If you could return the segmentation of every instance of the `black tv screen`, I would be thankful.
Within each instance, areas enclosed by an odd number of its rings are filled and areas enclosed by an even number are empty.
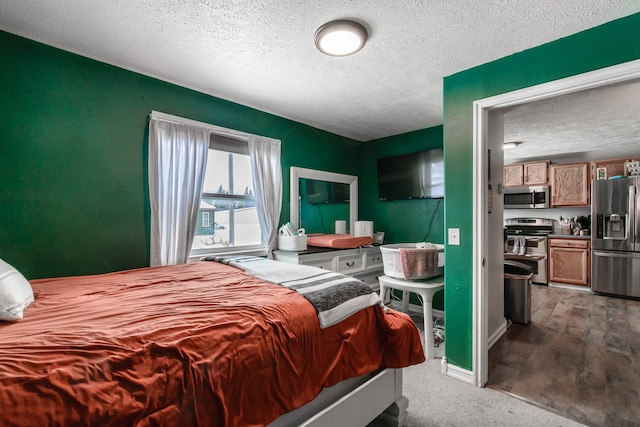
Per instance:
[[[347,184],[306,179],[307,203],[312,204],[343,203],[348,203],[350,196],[350,186]]]
[[[442,149],[432,149],[427,151],[377,159],[379,200],[410,199],[439,198],[444,197],[444,162]]]

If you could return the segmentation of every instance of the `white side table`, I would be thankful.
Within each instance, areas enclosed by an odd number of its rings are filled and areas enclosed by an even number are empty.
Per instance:
[[[423,300],[425,355],[427,359],[434,359],[434,344],[432,310],[432,303],[433,295],[438,291],[444,289],[444,276],[439,276],[434,278],[423,280],[412,280],[398,279],[383,275],[378,278],[380,286],[380,295],[381,301],[385,301],[386,297],[386,292],[395,289],[403,291],[402,304],[402,311],[408,314],[409,298],[409,294],[414,293],[419,294]]]

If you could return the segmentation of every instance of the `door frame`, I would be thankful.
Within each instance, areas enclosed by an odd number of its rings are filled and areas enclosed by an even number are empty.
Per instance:
[[[491,125],[489,113],[496,110],[612,84],[620,83],[640,78],[640,59],[620,64],[553,81],[474,101],[473,106],[473,190],[474,197],[473,204],[473,374],[473,382],[481,388],[486,384],[488,377],[488,336],[495,331],[488,331],[488,273],[486,264],[488,234],[498,230],[488,230],[488,206],[487,151],[490,147],[489,140]],[[491,154],[503,156],[502,152]],[[498,186],[502,187],[501,177]]]

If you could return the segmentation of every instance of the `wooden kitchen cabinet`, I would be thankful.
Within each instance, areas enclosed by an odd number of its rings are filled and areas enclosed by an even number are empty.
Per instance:
[[[629,158],[624,158],[622,159],[616,159],[600,160],[591,162],[591,179],[593,180],[597,179],[597,168],[606,168],[606,175],[607,179],[612,176],[627,176],[626,171],[625,162],[633,160]]]
[[[527,185],[546,185],[548,182],[548,172],[550,161],[543,161],[541,162],[530,162],[504,166],[503,185],[506,187]]]
[[[549,238],[549,281],[584,286],[590,286],[590,241],[586,239],[573,239]]]
[[[524,174],[524,185],[546,185],[548,182],[548,172],[550,161],[545,161],[543,162],[527,163],[523,164]]]
[[[519,186],[523,185],[524,177],[524,172],[522,164],[516,164],[514,165],[504,166],[504,172],[503,183],[504,187],[513,186]]]
[[[551,203],[552,207],[561,206],[588,206],[590,203],[590,163],[575,163],[573,164],[564,164],[551,166],[551,177],[550,181],[551,193]]]

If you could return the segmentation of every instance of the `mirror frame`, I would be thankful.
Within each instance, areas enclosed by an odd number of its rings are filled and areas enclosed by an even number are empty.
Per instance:
[[[297,230],[299,227],[299,220],[298,216],[299,208],[299,179],[301,178],[348,184],[350,188],[349,230],[352,235],[355,229],[355,223],[358,219],[358,177],[355,176],[291,166],[290,169],[290,221]]]

